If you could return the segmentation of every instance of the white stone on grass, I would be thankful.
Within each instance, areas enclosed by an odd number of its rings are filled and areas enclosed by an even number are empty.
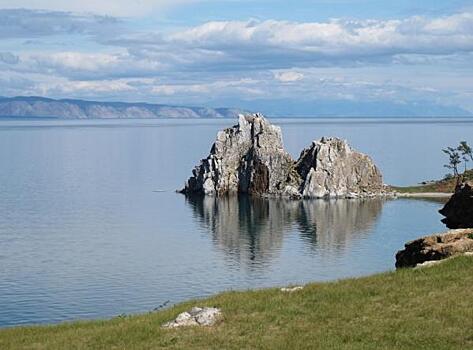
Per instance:
[[[305,287],[301,286],[294,286],[296,287],[281,288],[281,292],[288,292],[290,293],[298,291],[303,289]]]
[[[217,308],[202,307],[194,307],[190,310],[182,313],[177,316],[175,320],[166,323],[161,326],[164,328],[175,328],[189,326],[211,326],[215,324],[215,323],[221,315],[221,311]]]

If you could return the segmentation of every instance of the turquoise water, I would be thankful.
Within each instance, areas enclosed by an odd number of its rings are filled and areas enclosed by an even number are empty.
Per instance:
[[[0,327],[36,323],[51,323],[75,319],[108,318],[124,313],[146,312],[166,302],[173,303],[226,290],[267,287],[362,275],[394,269],[394,254],[407,241],[423,234],[444,230],[437,210],[443,205],[439,202],[402,199],[386,201],[309,201],[253,200],[246,197],[216,200],[211,198],[186,198],[173,191],[181,186],[198,160],[206,155],[218,129],[232,124],[232,120],[128,120],[64,121],[0,120]],[[439,149],[470,136],[473,124],[467,119],[378,120],[374,119],[300,120],[277,119],[272,122],[282,125],[286,148],[296,157],[302,148],[322,136],[338,136],[346,138],[358,149],[371,155],[383,171],[387,183],[404,185],[443,176],[444,156]]]

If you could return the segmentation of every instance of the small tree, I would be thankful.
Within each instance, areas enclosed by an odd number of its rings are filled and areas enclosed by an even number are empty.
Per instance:
[[[457,149],[450,147],[446,147],[448,148],[441,150],[446,154],[447,154],[449,158],[449,162],[443,166],[449,169],[453,170],[453,173],[457,180],[457,185],[460,181],[459,176],[458,165],[461,164],[461,157],[459,152],[458,149]]]
[[[471,161],[469,160],[473,161],[473,155],[472,148],[468,145],[466,141],[461,141],[459,147],[458,145],[457,149],[461,154],[461,156],[464,162],[465,168],[465,173],[467,170],[467,162]]]

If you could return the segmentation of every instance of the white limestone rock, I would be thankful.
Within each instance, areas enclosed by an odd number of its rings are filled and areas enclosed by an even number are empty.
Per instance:
[[[314,141],[311,146],[303,150],[296,164],[296,168],[303,182],[300,188],[300,193],[303,198],[355,198],[366,197],[383,194],[384,190],[384,186],[381,173],[371,159],[366,155],[356,151],[351,148],[346,141],[336,138],[323,138],[319,141]]]
[[[190,310],[182,313],[177,316],[175,320],[166,323],[161,326],[164,328],[174,328],[192,326],[210,326],[214,325],[221,315],[221,311],[217,308],[203,307],[194,307]]]
[[[193,176],[189,178],[182,192],[188,194],[199,193],[209,195],[215,195],[243,193],[262,195],[290,196],[299,196],[298,190],[300,179],[294,168],[294,161],[288,153],[284,150],[280,128],[270,124],[261,114],[245,115],[239,115],[239,124],[219,132],[208,157],[201,162],[193,171]]]

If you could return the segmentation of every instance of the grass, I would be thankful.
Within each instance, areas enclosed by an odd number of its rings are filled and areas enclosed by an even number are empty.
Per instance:
[[[356,279],[349,279],[336,282],[311,284],[299,292],[283,293],[276,289],[241,292],[226,292],[205,300],[188,302],[159,312],[102,321],[68,323],[54,326],[40,326],[0,330],[0,349],[162,349],[391,349],[473,349],[473,258],[462,256],[432,267],[418,270],[407,269]],[[216,326],[208,328],[188,328],[173,330],[160,329],[161,324],[194,305],[217,306],[223,310],[224,317]]]
[[[446,179],[434,181],[427,183],[415,186],[402,187],[396,186],[391,186],[392,189],[400,193],[453,193],[455,189],[456,181],[455,177],[450,179]],[[462,174],[463,180],[468,181],[473,181],[473,170],[467,170]]]

